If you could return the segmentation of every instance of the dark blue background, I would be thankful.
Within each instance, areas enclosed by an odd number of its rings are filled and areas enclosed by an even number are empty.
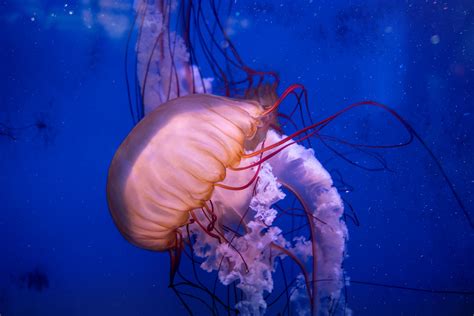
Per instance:
[[[0,122],[8,126],[0,131],[14,135],[16,140],[0,134],[0,314],[5,315],[149,315],[185,314],[184,310],[168,287],[168,255],[148,252],[135,248],[122,239],[109,216],[105,196],[107,168],[115,150],[132,126],[128,110],[123,67],[125,36],[134,14],[128,1],[23,1],[0,2]],[[473,1],[245,1],[237,0],[229,25],[232,38],[244,60],[254,68],[278,71],[282,82],[281,89],[296,81],[305,84],[309,92],[311,109],[315,118],[322,119],[353,102],[370,99],[388,104],[409,121],[438,157],[470,213],[474,216],[472,195],[474,187],[474,10]],[[348,276],[353,280],[437,290],[474,290],[474,245],[473,232],[432,160],[417,142],[406,148],[381,151],[393,172],[366,172],[336,158],[325,148],[316,144],[316,155],[331,170],[337,169],[355,190],[342,195],[355,207],[361,223],[358,228],[349,221],[348,257],[344,265]],[[348,306],[358,315],[473,315],[474,295],[437,294],[354,284],[349,287]],[[369,143],[398,141],[406,136],[402,127],[381,111],[365,108],[352,112],[328,127],[327,133],[337,137]],[[39,121],[46,123],[45,129],[34,125]]]

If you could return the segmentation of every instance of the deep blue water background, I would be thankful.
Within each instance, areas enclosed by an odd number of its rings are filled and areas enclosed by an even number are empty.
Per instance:
[[[168,287],[168,256],[137,249],[122,239],[109,216],[105,196],[105,184],[108,165],[117,147],[132,127],[125,88],[123,62],[126,33],[134,14],[128,1],[23,1],[0,1],[0,113],[1,133],[16,136],[0,135],[0,315],[185,315],[185,311]],[[440,160],[470,214],[474,216],[473,190],[474,186],[474,3],[470,1],[237,1],[230,25],[234,31],[232,38],[244,60],[252,67],[277,71],[282,81],[281,89],[296,81],[305,84],[309,91],[311,108],[315,118],[322,119],[353,102],[371,98],[391,106],[412,124]],[[329,170],[337,170],[355,191],[341,194],[355,207],[361,226],[348,222],[350,237],[345,269],[350,279],[426,289],[474,291],[474,234],[435,165],[418,142],[406,148],[381,151],[393,171],[370,172],[359,169],[335,157],[328,150],[316,144],[316,154]],[[473,315],[474,295],[430,293],[354,284],[348,287],[348,305],[356,315]],[[331,124],[328,134],[367,143],[399,140],[405,137],[403,129],[381,111],[364,107]]]

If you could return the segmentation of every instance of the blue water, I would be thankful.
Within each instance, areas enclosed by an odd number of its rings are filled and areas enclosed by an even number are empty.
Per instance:
[[[124,240],[115,227],[108,212],[105,194],[107,169],[115,150],[133,126],[128,107],[123,65],[126,34],[133,18],[133,11],[128,1],[61,1],[20,0],[0,2],[0,81],[0,315],[186,315],[186,311],[167,286],[169,265],[167,255],[137,249]],[[410,123],[439,160],[470,215],[474,217],[473,191],[474,187],[474,2],[458,1],[248,1],[236,0],[232,12],[232,39],[242,57],[253,68],[277,71],[281,79],[280,92],[291,83],[302,83],[308,88],[311,110],[316,119],[322,119],[351,103],[368,99],[385,103],[394,109]],[[474,231],[432,158],[417,140],[409,146],[396,149],[379,150],[389,168],[379,172],[362,170],[342,159],[320,144],[315,143],[316,155],[337,179],[341,178],[354,189],[340,193],[357,212],[360,226],[349,220],[348,258],[343,262],[346,274],[354,283],[347,287],[347,305],[357,315],[472,315],[474,311]],[[350,113],[327,128],[327,134],[364,143],[392,143],[408,137],[402,126],[381,111],[365,108]],[[352,157],[367,166],[379,165],[372,158]],[[207,315],[206,310],[197,308],[196,315]]]

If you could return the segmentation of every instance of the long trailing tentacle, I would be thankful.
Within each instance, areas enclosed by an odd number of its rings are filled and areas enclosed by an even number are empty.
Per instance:
[[[356,148],[386,149],[403,147],[411,144],[415,138],[434,162],[444,179],[462,212],[471,228],[474,229],[474,222],[452,182],[438,159],[423,139],[409,123],[399,114],[389,106],[370,100],[354,103],[346,107],[325,119],[305,127],[277,142],[248,154],[243,155],[243,158],[248,158],[256,156],[274,149],[274,151],[255,162],[243,167],[231,168],[233,170],[245,170],[258,165],[266,161],[293,144],[299,143],[311,137],[320,137],[320,131],[337,118],[346,113],[356,108],[364,106],[369,106],[379,108],[387,112],[397,120],[405,129],[408,133],[408,139],[402,142],[391,144],[377,144],[377,145],[353,143],[342,140],[336,140],[341,143]],[[297,84],[289,86],[272,107],[268,108],[262,115],[267,115],[277,110],[285,98],[297,89],[304,89],[304,86]],[[293,139],[304,133],[308,133],[297,139]],[[323,141],[324,144],[324,138],[329,139],[334,139],[328,136],[324,136]],[[384,167],[383,162],[379,160]]]

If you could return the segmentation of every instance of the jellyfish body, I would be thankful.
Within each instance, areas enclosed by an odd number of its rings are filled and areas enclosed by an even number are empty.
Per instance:
[[[135,83],[139,101],[134,108],[128,91],[131,114],[137,124],[118,149],[110,166],[107,184],[107,195],[110,211],[118,229],[127,240],[139,247],[156,251],[169,251],[171,257],[170,286],[179,295],[175,288],[174,276],[179,264],[179,255],[185,246],[189,246],[188,255],[202,258],[201,268],[207,272],[216,271],[220,282],[229,290],[233,283],[235,297],[233,306],[228,300],[226,310],[237,309],[241,315],[263,315],[267,309],[267,295],[274,290],[273,277],[278,259],[291,258],[299,269],[299,282],[286,285],[287,299],[302,305],[302,311],[316,315],[322,298],[337,301],[343,284],[341,265],[346,236],[345,224],[341,220],[342,204],[329,176],[315,158],[313,152],[296,143],[295,138],[320,125],[315,125],[288,137],[284,136],[277,121],[278,105],[289,95],[295,95],[299,101],[305,91],[297,93],[302,85],[293,85],[278,98],[278,76],[271,72],[255,71],[245,65],[223,30],[221,41],[216,37],[218,32],[209,33],[209,40],[194,42],[190,32],[208,31],[201,3],[182,1],[177,9],[166,1],[137,1],[135,22],[138,28],[136,54]],[[309,238],[302,233],[295,239],[288,239],[282,230],[291,228],[273,222],[284,215],[272,207],[286,196],[280,188],[286,188],[299,199],[304,209],[307,229],[311,234]],[[214,2],[209,2],[209,12],[217,27],[221,27]],[[194,274],[196,286],[212,297],[216,291],[205,287]],[[214,75],[210,78],[201,68],[205,56]],[[186,18],[177,20],[180,27],[175,27],[173,13],[182,12]],[[219,93],[212,88],[223,88],[223,97],[203,93]],[[318,277],[332,280],[321,285],[315,282]],[[192,315],[184,299],[179,299]],[[225,48],[215,44],[226,43]],[[236,287],[242,291],[237,296]],[[197,264],[191,257],[191,264]]]
[[[163,104],[146,116],[131,132],[116,152],[109,170],[107,193],[110,211],[119,230],[130,242],[142,248],[157,251],[171,250],[171,254],[182,246],[181,236],[185,233],[183,228],[192,224],[191,231],[198,241],[193,251],[205,260],[202,267],[208,271],[217,270],[222,283],[227,284],[237,280],[245,298],[236,306],[245,315],[259,315],[265,312],[264,292],[271,292],[273,285],[272,274],[277,256],[290,256],[301,266],[302,285],[295,289],[295,293],[306,292],[314,315],[321,298],[338,299],[343,282],[341,267],[347,233],[345,223],[341,221],[342,203],[329,175],[314,157],[314,152],[294,143],[291,138],[281,135],[269,128],[273,117],[268,108],[255,101],[233,99],[204,94],[195,94],[174,99]],[[278,189],[284,186],[299,199],[305,212],[310,233],[309,239],[301,237],[293,241],[287,241],[277,226],[271,226],[277,212],[270,207],[285,195]],[[304,260],[312,257],[311,272],[306,271]],[[178,262],[172,258],[172,279]],[[324,284],[316,286],[317,277],[327,280]],[[239,226],[245,231],[239,235]],[[203,212],[198,214],[193,213],[199,209]]]
[[[190,211],[202,207],[211,197],[215,184],[226,179],[226,168],[238,166],[248,142],[258,135],[257,130],[264,126],[259,116],[264,110],[256,101],[241,101],[215,96],[202,94],[182,97],[163,104],[144,118],[131,132],[117,151],[110,165],[107,188],[107,193],[110,211],[120,232],[131,242],[140,247],[152,250],[163,251],[174,247],[176,243],[176,229],[184,225],[188,220]]]

